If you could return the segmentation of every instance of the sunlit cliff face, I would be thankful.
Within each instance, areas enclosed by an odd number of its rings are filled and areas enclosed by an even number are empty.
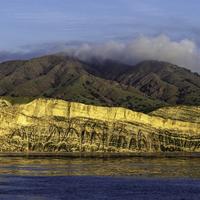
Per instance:
[[[148,115],[122,108],[100,107],[65,101],[52,99],[38,99],[26,104],[14,105],[7,101],[2,99],[0,103],[0,151],[5,152],[78,152],[89,152],[93,151],[100,152],[150,152],[173,151],[200,151],[200,121],[196,120],[200,115],[200,107],[182,107],[164,108],[154,112]],[[192,118],[194,112],[197,117]]]

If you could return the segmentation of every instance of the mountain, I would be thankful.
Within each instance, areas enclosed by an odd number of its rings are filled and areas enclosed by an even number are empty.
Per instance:
[[[0,102],[0,152],[22,152],[26,153],[35,152],[122,152],[172,152],[176,151],[187,152],[200,152],[200,121],[192,119],[194,111],[196,116],[200,116],[200,107],[193,107],[189,109],[183,108],[181,112],[176,108],[171,108],[171,111],[166,113],[164,117],[160,116],[161,111],[155,111],[154,114],[146,114],[137,112],[123,108],[113,107],[104,107],[88,105],[74,102],[67,102],[62,100],[50,99],[36,99],[29,103],[13,105],[1,97]],[[172,114],[179,112],[178,117],[171,119]]]
[[[126,107],[138,111],[146,111],[146,112],[164,105],[166,105],[165,103],[147,96],[132,86],[126,86],[115,81],[102,78],[91,73],[90,72],[94,67],[74,58],[62,56],[56,56],[52,55],[25,61],[17,61],[7,62],[0,64],[0,96],[8,96],[21,98],[30,98],[30,99],[38,97],[49,97],[62,99],[70,101],[75,101],[84,103],[97,105],[118,106]]]
[[[97,70],[96,75],[103,77],[101,78],[110,79],[116,81],[121,84],[134,87],[143,93],[150,97],[158,99],[167,103],[171,105],[181,104],[190,105],[200,105],[200,75],[196,73],[193,73],[189,70],[169,63],[156,61],[145,61],[138,64],[134,66],[129,66],[117,63],[116,64],[108,61],[102,64],[97,62],[96,67]]]
[[[110,60],[102,61],[94,59],[89,62],[84,62],[76,58],[57,55],[51,55],[27,60],[4,62],[0,64],[0,152],[103,152],[164,152],[169,151],[200,152],[200,77],[197,73],[193,73],[188,70],[169,63],[156,61],[145,61],[133,66]]]
[[[149,112],[161,107],[169,105],[200,105],[200,75],[192,72],[186,69],[169,63],[156,61],[145,61],[133,66],[110,60],[100,61],[94,58],[88,63],[72,57],[57,55],[52,55],[28,60],[4,62],[0,64],[0,96],[6,96],[13,101],[22,102],[26,102],[39,97],[49,97],[95,105],[112,106],[118,106],[128,108],[136,111]]]

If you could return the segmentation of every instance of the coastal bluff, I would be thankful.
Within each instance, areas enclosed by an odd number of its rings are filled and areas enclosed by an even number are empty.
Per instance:
[[[179,151],[186,152],[200,152],[200,107],[191,106],[182,106],[161,108],[151,113],[146,114],[119,107],[106,107],[90,105],[86,105],[81,103],[63,101],[63,100],[39,98],[28,103],[20,104],[13,104],[4,98],[0,98],[0,152],[175,152]]]

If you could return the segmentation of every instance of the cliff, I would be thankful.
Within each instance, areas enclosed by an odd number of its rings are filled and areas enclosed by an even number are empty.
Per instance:
[[[200,123],[200,106],[175,106],[171,107],[167,107],[161,108],[151,113],[149,115],[162,117],[166,119],[178,120],[187,122],[188,121],[196,123]]]
[[[29,151],[40,152],[71,152],[84,151],[89,152],[93,151],[120,152],[150,152],[179,151],[196,152],[200,151],[200,111],[199,107],[188,107],[188,109],[177,107],[166,108],[160,109],[148,115],[123,108],[107,107],[94,106],[54,99],[38,99],[26,104],[19,104],[13,105],[8,101],[1,99],[0,102],[0,152],[25,152]],[[174,113],[180,113],[175,116]]]

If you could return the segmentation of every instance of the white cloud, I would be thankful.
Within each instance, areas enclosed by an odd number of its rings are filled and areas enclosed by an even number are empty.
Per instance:
[[[112,59],[127,63],[132,64],[145,60],[156,60],[169,62],[181,66],[186,67],[194,71],[200,71],[200,52],[197,46],[192,40],[186,39],[179,41],[174,41],[165,35],[161,35],[157,37],[148,37],[142,36],[128,43],[123,43],[111,41],[103,44],[95,45],[87,44],[83,44],[79,47],[72,50],[68,50],[67,52],[81,59],[86,60],[95,57],[103,59]]]
[[[169,62],[192,70],[193,71],[200,72],[200,51],[197,45],[192,41],[188,39],[184,39],[179,41],[175,41],[164,35],[162,35],[155,37],[151,37],[141,36],[131,41],[127,42],[120,42],[112,41],[101,44],[84,43],[76,42],[72,42],[64,43],[60,42],[56,43],[49,43],[37,45],[29,46],[22,47],[18,52],[11,53],[13,52],[0,52],[0,61],[6,60],[35,57],[47,54],[53,54],[59,52],[65,52],[65,53],[79,58],[83,60],[88,60],[94,57],[102,59],[111,59],[130,64],[135,64],[141,61],[146,60],[156,60]]]

